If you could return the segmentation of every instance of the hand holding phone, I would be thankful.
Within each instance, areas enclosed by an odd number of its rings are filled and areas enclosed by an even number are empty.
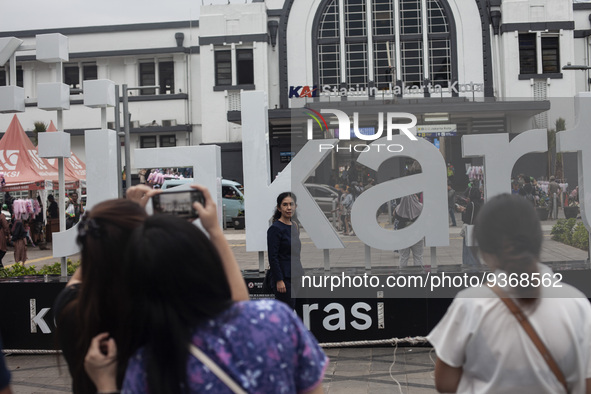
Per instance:
[[[173,191],[156,194],[152,196],[153,209],[155,214],[170,214],[184,218],[189,218],[194,219],[199,217],[199,214],[195,208],[193,203],[198,202],[205,205],[205,198],[203,192],[200,190],[194,189],[192,190]]]
[[[204,203],[200,202],[194,204],[195,209],[198,211],[202,226],[207,232],[211,234],[212,232],[217,230],[222,231],[218,221],[218,217],[217,206],[212,197],[208,189],[200,185],[195,184],[190,187],[199,191],[203,193],[204,199]]]
[[[148,202],[153,195],[163,192],[157,189],[153,189],[145,185],[135,185],[126,190],[126,198],[132,201],[136,202],[145,208]]]

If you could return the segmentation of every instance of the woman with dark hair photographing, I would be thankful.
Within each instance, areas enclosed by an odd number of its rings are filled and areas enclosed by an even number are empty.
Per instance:
[[[479,393],[589,393],[591,388],[591,306],[585,295],[570,285],[559,282],[560,278],[547,266],[539,262],[543,236],[537,213],[528,201],[516,195],[505,194],[492,198],[480,211],[474,230],[481,258],[493,271],[487,276],[488,284],[463,290],[456,297],[445,315],[428,337],[438,356],[435,368],[435,383],[438,392]]]
[[[119,319],[127,330],[121,341],[107,340],[109,334],[104,333],[95,338],[86,358],[86,367],[101,392],[111,390],[113,386],[114,365],[117,359],[130,359],[121,390],[126,393],[190,393],[301,392],[322,393],[321,383],[327,359],[315,340],[293,312],[282,303],[272,300],[233,302],[228,277],[220,260],[220,255],[210,240],[195,226],[174,216],[156,215],[149,218],[133,232],[125,256],[122,277],[128,283],[126,296],[130,301],[129,309]],[[205,206],[195,203],[205,229],[209,222],[217,222],[216,207],[205,189]]]
[[[277,203],[273,217],[273,223],[267,233],[267,238],[268,256],[272,279],[271,282],[271,287],[275,295],[275,298],[287,304],[293,309],[295,308],[295,298],[292,297],[292,277],[300,278],[303,271],[300,259],[301,247],[301,242],[299,238],[299,229],[298,225],[294,220],[297,205],[296,204],[297,200],[295,195],[290,192],[283,192],[277,198]]]
[[[144,208],[151,196],[160,192],[143,185],[130,188],[127,193],[127,199],[118,199],[101,202],[85,213],[78,227],[78,236],[77,240],[81,247],[81,265],[55,301],[54,314],[57,325],[57,337],[72,376],[74,393],[96,393],[96,388],[84,369],[84,358],[94,336],[102,332],[108,332],[110,337],[120,343],[125,327],[119,316],[128,314],[129,306],[126,288],[129,283],[122,275],[125,264],[123,257],[132,231],[141,225],[148,216]],[[248,293],[239,268],[232,252],[224,237],[217,220],[202,220],[202,224],[211,237],[211,243],[221,258],[221,267],[226,271],[233,300],[248,300]],[[127,358],[119,358],[116,380],[117,384],[113,389],[120,387],[127,363]],[[171,260],[162,259],[163,266]]]

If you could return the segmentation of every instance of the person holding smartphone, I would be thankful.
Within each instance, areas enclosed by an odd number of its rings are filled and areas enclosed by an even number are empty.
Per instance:
[[[74,393],[83,393],[96,394],[97,388],[84,369],[84,359],[93,338],[101,332],[109,332],[109,337],[120,342],[125,328],[119,317],[128,312],[127,282],[122,276],[124,265],[124,254],[132,231],[143,223],[147,217],[145,206],[153,195],[160,192],[143,185],[131,187],[126,194],[128,199],[117,199],[104,201],[96,205],[82,216],[78,229],[77,241],[81,247],[81,265],[56,299],[53,311],[58,328],[56,334],[72,377],[72,388]],[[202,219],[202,223],[211,237],[211,241],[220,257],[222,265],[227,275],[233,300],[248,300],[248,292],[235,258],[217,222],[217,214],[208,211],[207,216],[214,216],[216,220]],[[118,359],[116,374],[117,388],[122,383],[128,359]],[[160,263],[164,266],[166,262],[175,260],[164,259]]]
[[[120,324],[128,329],[122,339],[113,340],[108,332],[101,333],[93,339],[85,360],[85,368],[94,381],[99,392],[112,392],[116,387],[115,375],[117,361],[129,359],[122,387],[123,393],[276,393],[322,393],[322,380],[328,359],[312,335],[290,308],[283,303],[268,299],[235,303],[232,294],[233,279],[244,281],[241,277],[231,277],[233,271],[223,262],[224,256],[215,245],[216,239],[224,236],[217,223],[217,209],[208,191],[202,188],[206,204],[194,203],[204,228],[208,229],[210,238],[186,220],[170,215],[154,215],[145,220],[131,235],[122,267],[122,278],[127,284],[125,298],[131,301],[120,317]],[[164,261],[174,264],[174,269],[161,269]],[[289,210],[294,201],[290,197],[284,210]]]

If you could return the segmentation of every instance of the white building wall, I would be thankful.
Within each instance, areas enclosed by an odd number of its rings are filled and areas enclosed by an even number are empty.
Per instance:
[[[283,0],[265,0],[266,5],[269,10],[271,10],[282,9],[284,5],[285,1]]]
[[[574,57],[571,64],[578,65],[591,65],[590,47],[591,41],[589,37],[585,37],[583,38],[578,38],[574,40]],[[588,70],[584,71],[571,71],[575,77],[575,89],[577,92],[582,91],[589,91],[590,89],[589,79],[591,74]],[[591,29],[591,22],[589,19],[589,15],[591,14],[591,10],[580,10],[574,12],[575,29],[580,30],[587,30]]]
[[[158,61],[169,60],[175,61],[175,93],[189,93],[188,70],[188,55],[184,53],[158,53],[143,55],[138,55],[74,58],[72,56],[79,53],[98,54],[120,50],[136,51],[142,49],[172,48],[177,46],[174,34],[182,31],[185,35],[183,46],[187,47],[197,43],[198,28],[177,28],[154,30],[104,33],[74,34],[68,35],[70,59],[66,64],[93,62],[97,64],[97,78],[113,80],[116,84],[134,86],[139,85],[139,61],[144,60]],[[142,126],[155,120],[160,126],[165,119],[175,119],[178,125],[191,124],[189,112],[200,113],[200,107],[190,108],[188,100],[184,99],[131,102],[130,107],[133,121],[138,121]],[[66,130],[71,129],[86,130],[100,127],[100,109],[91,109],[75,102],[82,101],[83,95],[71,95],[71,109],[63,112],[63,126]],[[55,64],[47,64],[34,61],[18,61],[22,68],[26,96],[33,104],[36,100],[36,83],[53,82],[57,79]],[[57,115],[55,111],[44,111],[27,105],[26,111],[17,115],[25,130],[32,130],[34,122],[39,121],[49,124],[52,120],[57,126]],[[84,136],[72,135],[72,149],[81,159],[85,159],[84,144]],[[187,132],[176,132],[177,146],[184,146],[191,142]],[[12,118],[12,114],[0,115],[0,130],[6,130]],[[133,133],[131,137],[132,148],[140,146],[140,134]],[[107,122],[114,122],[114,109],[107,109]],[[24,37],[25,45],[35,45],[35,37]],[[18,52],[17,56],[34,56],[35,51]],[[171,134],[164,129],[153,135]],[[130,97],[138,96],[139,91],[130,91]],[[192,56],[198,59],[198,53]],[[197,82],[197,94],[200,88]]]
[[[189,56],[187,65],[188,71],[188,77],[189,99],[187,103],[188,111],[188,123],[193,125],[192,145],[199,145],[202,141],[202,85],[201,81],[202,77],[201,66],[201,54],[194,54]]]
[[[314,85],[312,44],[314,36],[317,33],[314,28],[314,17],[322,0],[302,0],[300,1],[295,1],[291,9],[287,27],[287,60],[288,86]],[[290,100],[290,106],[303,106],[304,100]],[[287,95],[289,92],[280,92],[281,95]]]
[[[71,141],[70,139],[72,153],[73,151],[79,159],[86,163],[85,144],[85,140],[84,136],[71,136]]]
[[[229,7],[226,5],[210,5],[201,7],[200,24],[201,37],[226,36],[267,33],[267,28],[266,8],[264,3],[252,3],[250,4],[233,4]]]
[[[205,143],[210,143],[227,141],[228,127],[226,116],[227,107],[226,92],[214,92],[213,88],[215,85],[215,72],[214,49],[213,45],[201,46],[199,64],[200,62],[201,90],[200,94],[201,96],[202,125],[200,142]]]
[[[572,20],[572,8],[573,0],[503,0],[501,5],[502,23],[538,22],[551,21],[568,21]]]
[[[239,101],[240,90],[214,91],[215,81],[215,49],[234,50],[244,48],[253,48],[254,79],[255,89],[268,91],[268,44],[261,42],[245,42],[235,43],[224,43],[217,45],[200,46],[201,102],[202,123],[201,132],[201,142],[205,143],[226,142],[236,142],[242,140],[240,126],[227,122],[227,110],[240,110]],[[234,4],[230,7],[223,5],[205,6],[201,8],[200,26],[201,37],[242,36],[257,34],[267,34],[267,24],[266,9],[264,3],[254,3],[250,4]],[[237,99],[230,99],[237,96]]]
[[[177,46],[175,36],[176,32],[181,32],[185,34],[185,41],[184,45],[187,46],[186,40],[189,35],[190,30],[187,26],[186,28],[168,28],[155,30],[135,31],[118,31],[110,33],[98,33],[69,35],[69,49],[70,53],[97,51],[102,51],[125,50],[143,48],[168,48]]]
[[[240,104],[230,99],[241,93],[237,90],[214,92],[215,80],[214,50],[219,49],[253,48],[255,89],[268,92],[269,109],[279,108],[281,96],[289,93],[280,89],[280,43],[278,34],[276,48],[264,42],[249,42],[247,38],[235,44],[225,43],[199,46],[199,53],[164,53],[140,55],[132,54],[105,57],[71,58],[70,62],[96,61],[99,77],[113,80],[117,84],[139,85],[139,63],[143,60],[173,60],[175,64],[175,93],[188,93],[189,99],[130,102],[131,119],[143,125],[155,121],[161,125],[163,119],[176,119],[178,124],[192,124],[190,139],[186,132],[176,133],[178,145],[188,144],[233,142],[242,140],[241,126],[227,122],[227,110],[240,110]],[[267,9],[280,10],[284,7],[285,0],[269,0],[261,3],[202,6],[199,28],[164,28],[156,30],[73,34],[69,36],[69,49],[71,54],[87,53],[91,55],[105,51],[171,48],[176,46],[175,33],[184,32],[184,47],[198,47],[200,37],[242,36],[268,34]],[[288,85],[314,85],[313,39],[316,33],[312,23],[322,0],[295,0],[292,5],[287,27],[287,43]],[[483,46],[480,14],[475,1],[447,0],[455,22],[456,30],[455,43],[457,52],[458,83],[482,83],[484,66],[482,52]],[[519,80],[519,52],[517,32],[507,32],[495,37],[491,33],[494,58],[491,75],[495,80],[497,97],[532,99],[532,80]],[[503,0],[501,7],[502,24],[548,21],[553,22],[574,20],[578,30],[590,29],[589,10],[573,12],[571,0]],[[562,71],[563,78],[546,80],[548,97],[572,97],[577,91],[588,90],[589,71]],[[573,30],[564,30],[560,32],[560,64],[590,64],[589,38],[574,39]],[[32,61],[23,63],[26,97],[36,99],[36,83],[51,82],[56,79],[55,66]],[[71,110],[63,112],[65,129],[86,129],[100,127],[100,111],[87,108],[80,104],[72,104]],[[29,107],[18,117],[26,130],[32,129],[35,121],[56,122],[56,114]],[[73,136],[72,145],[74,152],[84,159],[83,136]],[[530,127],[530,121],[516,118],[508,121],[520,130]],[[0,114],[0,132],[6,128],[13,116]],[[562,108],[549,113],[549,123],[563,112]],[[139,134],[132,134],[132,147],[139,147]],[[35,45],[35,38],[25,38],[25,45]],[[108,110],[108,121],[114,121],[113,110]],[[472,93],[460,94],[471,98]],[[269,18],[280,21],[276,15]],[[136,90],[130,95],[138,96]]]
[[[504,0],[501,7],[502,19],[503,24],[515,23],[552,22],[573,21],[572,0],[532,0],[526,1]],[[502,87],[505,98],[533,98],[533,82],[538,79],[519,80],[520,67],[519,62],[519,30],[504,32],[500,39],[501,47]],[[562,71],[562,78],[547,79],[547,97],[567,97],[572,96],[576,93],[575,82],[576,74],[572,71]],[[565,65],[569,62],[573,62],[576,56],[574,34],[573,30],[562,30],[558,31],[538,31],[538,34],[555,33],[559,35],[559,48],[560,66]],[[522,34],[528,32],[521,29]]]
[[[452,11],[456,27],[457,59],[453,59],[452,62],[457,60],[458,64],[458,79],[459,83],[484,83],[482,49],[483,47],[482,34],[473,34],[482,30],[479,11],[476,2],[468,2],[461,0],[447,0]],[[475,95],[475,97],[483,97],[483,92]],[[468,97],[472,95],[470,92],[463,95]]]
[[[563,77],[562,79],[551,80],[551,85],[549,95],[549,97],[572,97],[577,93],[576,82],[577,73],[572,71],[565,70],[561,70]],[[575,56],[575,47],[574,30],[562,30],[560,34],[560,63],[561,67],[569,62],[574,62]]]

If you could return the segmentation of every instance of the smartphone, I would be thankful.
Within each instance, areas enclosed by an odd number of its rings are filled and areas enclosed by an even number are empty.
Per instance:
[[[204,205],[205,201],[203,194],[201,191],[193,189],[194,190],[173,191],[160,193],[152,196],[152,201],[153,209],[155,214],[169,214],[181,217],[182,218],[198,218],[198,212],[194,209],[193,204],[195,202],[199,202]]]

